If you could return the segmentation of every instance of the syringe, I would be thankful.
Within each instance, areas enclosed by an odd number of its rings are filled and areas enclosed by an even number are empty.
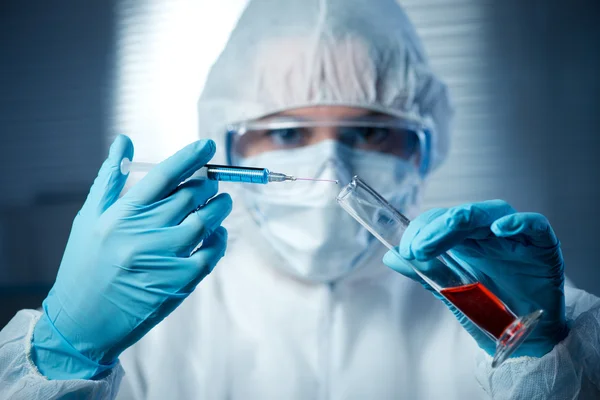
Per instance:
[[[327,182],[338,184],[337,180],[318,179],[306,178],[299,178],[281,173],[271,172],[267,168],[245,167],[207,164],[192,175],[192,178],[205,179],[220,181],[249,183],[266,184],[270,182],[280,182],[301,180]],[[133,162],[127,158],[124,158],[121,163],[121,173],[127,174],[131,171],[139,171],[146,172],[156,166],[156,163],[140,162]]]

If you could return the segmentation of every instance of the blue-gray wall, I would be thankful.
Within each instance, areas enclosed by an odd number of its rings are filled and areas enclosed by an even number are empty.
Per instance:
[[[0,327],[20,308],[39,306],[52,283],[63,252],[73,218],[80,207],[103,159],[112,65],[114,57],[113,0],[64,0],[59,2],[3,0],[0,4]]]
[[[489,9],[494,21],[490,26],[493,43],[490,54],[495,80],[490,90],[497,95],[496,103],[504,118],[495,122],[505,128],[505,148],[514,154],[506,154],[505,163],[513,177],[505,181],[506,196],[522,210],[542,212],[548,217],[561,241],[568,276],[579,286],[600,296],[600,264],[598,254],[600,216],[598,209],[600,202],[600,47],[600,5],[597,1],[523,0],[502,0]]]

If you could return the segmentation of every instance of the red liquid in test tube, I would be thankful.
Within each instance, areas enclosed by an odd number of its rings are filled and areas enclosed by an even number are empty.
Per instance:
[[[456,287],[443,289],[439,292],[476,324],[491,334],[498,340],[506,328],[514,322],[517,318],[502,303],[498,298],[479,282]]]

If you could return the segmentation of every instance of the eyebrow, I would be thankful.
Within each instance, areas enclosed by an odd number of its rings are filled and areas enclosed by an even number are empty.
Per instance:
[[[258,120],[267,120],[271,118],[276,118],[280,117],[292,119],[296,119],[300,121],[311,120],[315,118],[314,116],[309,116],[289,114],[288,113],[294,110],[288,110],[280,113],[270,115],[264,117]],[[349,116],[325,117],[322,119],[336,119],[347,120],[358,119],[368,117],[376,117],[385,116],[386,114],[379,112],[371,110],[363,110],[367,113],[353,116]]]

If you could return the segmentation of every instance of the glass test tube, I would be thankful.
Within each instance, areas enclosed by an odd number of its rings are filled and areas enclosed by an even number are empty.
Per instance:
[[[538,310],[523,317],[517,317],[503,302],[484,286],[447,251],[432,262],[415,265],[411,264],[416,273],[435,290],[447,299],[489,337],[496,342],[496,351],[491,367],[496,367],[509,357],[535,328],[543,312]],[[349,184],[343,188],[336,201],[354,218],[367,229],[381,242],[401,258],[397,250],[401,237],[411,221],[394,208],[381,196],[356,175]]]

